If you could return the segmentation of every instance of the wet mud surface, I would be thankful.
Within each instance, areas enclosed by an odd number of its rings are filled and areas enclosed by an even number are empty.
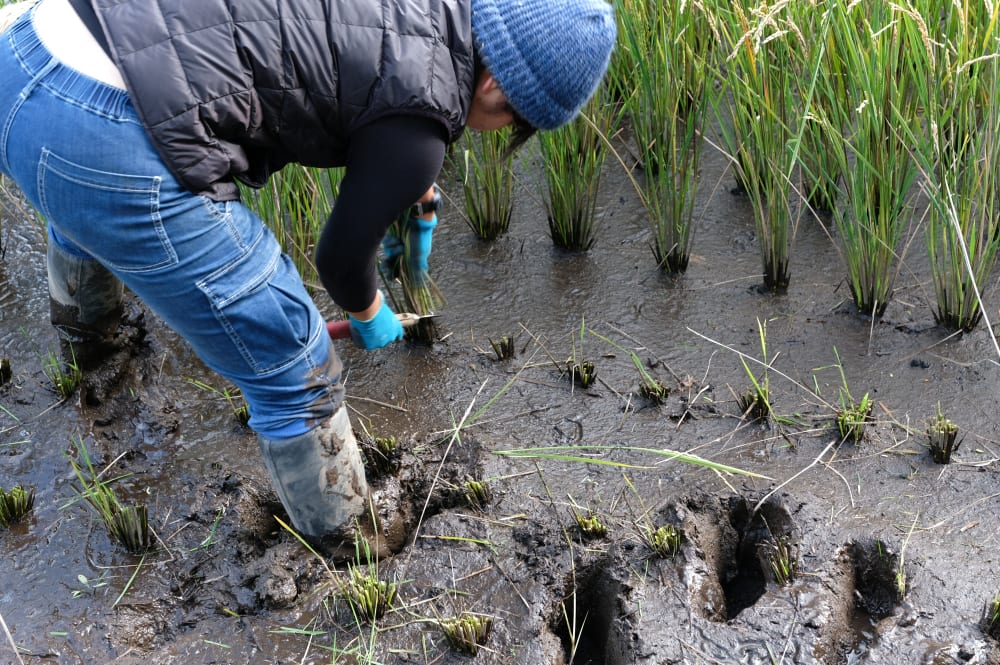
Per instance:
[[[613,165],[604,183],[598,243],[586,254],[553,249],[533,181],[523,178],[510,234],[491,244],[476,240],[453,205],[436,232],[432,271],[447,300],[438,320],[441,339],[431,346],[405,344],[368,354],[343,345],[349,403],[358,437],[396,436],[401,453],[375,483],[400,489],[410,528],[406,548],[366,572],[398,585],[394,606],[373,624],[360,620],[338,592],[352,571],[345,563],[327,566],[279,525],[285,514],[268,484],[252,433],[237,423],[226,400],[194,383],[226,388],[171,331],[137,305],[133,343],[113,364],[88,372],[87,387],[64,402],[51,390],[41,358],[59,345],[48,325],[42,236],[28,219],[3,219],[5,257],[0,266],[0,338],[13,375],[0,389],[0,486],[35,486],[35,508],[26,522],[0,531],[0,613],[19,652],[0,639],[1,663],[529,663],[595,665],[729,664],[997,663],[1000,653],[982,623],[984,608],[1000,591],[998,576],[998,358],[986,324],[958,336],[934,325],[932,288],[919,225],[914,225],[889,309],[876,322],[855,314],[828,222],[803,218],[797,234],[787,295],[760,293],[760,264],[749,205],[732,193],[720,158],[707,156],[693,257],[687,274],[673,281],[656,271],[645,222],[630,184]],[[148,504],[156,546],[142,558],[124,551],[75,495],[70,456],[79,438],[125,497]],[[764,322],[774,420],[766,424],[742,418],[737,397],[750,386],[739,355],[762,359],[758,322]],[[835,419],[844,382],[856,400],[867,392],[874,401],[873,420],[858,443],[840,442]],[[490,631],[473,657],[450,645],[440,624],[464,612],[490,619]],[[960,427],[961,446],[948,466],[931,460],[925,428],[938,409]],[[671,391],[662,404],[644,397],[632,354]],[[565,371],[568,358],[593,361],[598,381],[583,389]],[[733,475],[669,458],[677,450],[759,475]],[[660,557],[648,541],[663,526],[681,534],[676,553]],[[489,342],[513,335],[516,357],[498,361]],[[997,310],[997,285],[991,280],[984,295],[991,320]],[[490,490],[470,501],[470,480]],[[441,181],[446,193],[461,192],[457,182]]]

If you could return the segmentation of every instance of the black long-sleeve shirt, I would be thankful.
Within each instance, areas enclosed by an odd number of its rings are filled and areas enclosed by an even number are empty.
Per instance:
[[[444,161],[447,139],[442,125],[435,120],[413,116],[388,116],[368,124],[350,137],[345,175],[336,202],[317,244],[316,263],[322,283],[336,304],[348,311],[362,311],[373,302],[377,285],[376,254],[385,232],[400,214],[424,195],[437,178]]]

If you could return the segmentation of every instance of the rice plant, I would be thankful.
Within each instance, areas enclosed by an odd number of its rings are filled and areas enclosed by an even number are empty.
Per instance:
[[[998,182],[1000,162],[1000,107],[993,98],[1000,80],[1000,66],[995,55],[999,45],[995,30],[996,10],[979,3],[955,3],[942,0],[927,0],[919,5],[924,15],[915,10],[904,15],[903,22],[916,73],[914,89],[927,120],[914,140],[921,169],[926,175],[926,191],[930,200],[926,238],[936,296],[935,319],[939,324],[958,330],[971,331],[982,317],[979,289],[987,280],[995,264],[1000,237]]]
[[[646,526],[642,528],[640,532],[642,539],[658,558],[669,558],[674,556],[679,552],[683,539],[683,531],[671,525],[663,525],[658,527]]]
[[[714,91],[710,59],[714,42],[707,15],[700,3],[688,2],[661,3],[654,0],[631,0],[626,11],[619,11],[624,44],[618,50],[628,53],[630,89],[626,104],[644,176],[640,194],[653,232],[652,250],[658,266],[669,274],[686,271],[690,255],[699,167],[704,144],[702,136],[708,111],[712,108]]]
[[[7,491],[0,487],[0,527],[6,528],[23,520],[33,507],[35,499],[35,488],[27,489],[20,485],[16,485]]]
[[[187,382],[202,390],[209,392],[225,401],[233,416],[237,423],[244,427],[248,425],[250,417],[249,406],[239,390],[240,389],[226,387],[221,390],[199,380],[192,379]]]
[[[1000,640],[1000,594],[995,594],[991,600],[985,603],[982,614],[981,621],[982,628],[986,634],[996,640]]]
[[[341,583],[340,590],[341,597],[346,601],[357,617],[368,622],[373,622],[393,608],[398,592],[398,583],[379,579],[377,567],[373,566],[364,571],[361,566],[354,564],[348,564],[348,580]]]
[[[768,544],[769,551],[767,557],[776,583],[780,586],[787,586],[793,581],[797,573],[798,565],[793,547],[787,538],[779,537],[773,542]]]
[[[799,61],[798,76],[800,83],[799,98],[812,100],[801,119],[802,140],[799,155],[802,190],[806,202],[813,211],[831,213],[837,208],[841,195],[842,176],[836,153],[830,149],[831,142],[841,142],[846,128],[841,124],[847,120],[839,110],[848,105],[844,81],[850,76],[844,69],[843,61],[830,55],[827,49],[829,32],[828,13],[824,11],[826,3],[822,0],[804,0],[793,4],[794,21],[806,36],[807,51]]]
[[[369,474],[369,478],[379,477],[391,473],[398,468],[400,456],[400,450],[395,436],[389,435],[385,436],[366,436],[361,438],[360,445],[363,456],[364,465]]]
[[[511,132],[509,127],[490,132],[466,132],[465,147],[459,154],[461,158],[452,158],[452,165],[456,172],[464,175],[462,180],[466,223],[478,237],[486,241],[492,241],[506,234],[509,229],[514,204],[513,193],[515,178],[513,163],[513,154],[506,150]]]
[[[932,458],[937,464],[946,464],[950,463],[952,455],[959,448],[961,441],[957,439],[958,427],[942,414],[939,404],[937,415],[930,420],[926,432],[929,442],[929,446]]]
[[[759,420],[765,420],[770,417],[772,412],[770,399],[769,368],[771,360],[768,358],[766,328],[766,321],[757,320],[757,325],[762,356],[763,372],[759,377],[750,367],[746,359],[741,355],[740,360],[744,370],[751,383],[751,387],[737,395],[737,403],[742,417],[752,421]]]
[[[272,231],[297,268],[306,286],[313,292],[317,289],[318,275],[313,258],[316,242],[331,210],[344,174],[344,168],[322,169],[290,164],[277,173],[273,174],[263,188],[255,189],[240,184],[242,199],[248,207],[258,215]]]
[[[54,352],[50,351],[43,357],[43,371],[49,379],[57,393],[64,399],[72,395],[83,379],[82,371],[76,358],[72,344],[67,344],[70,360],[64,361]]]
[[[728,9],[719,8],[719,25],[724,45],[729,54],[722,69],[728,92],[728,114],[720,123],[725,144],[730,152],[737,179],[745,189],[752,206],[763,272],[763,286],[774,293],[787,289],[790,277],[790,255],[798,220],[800,206],[792,206],[792,175],[798,161],[800,112],[802,101],[796,92],[800,84],[797,63],[801,53],[807,51],[805,39],[795,25],[790,3],[780,2],[774,5],[749,6],[742,0],[736,0]]]
[[[582,513],[578,512],[574,512],[575,521],[581,535],[588,539],[592,539],[601,538],[607,535],[607,526],[598,515],[592,512]]]
[[[404,212],[393,223],[387,232],[403,240],[403,251],[389,263],[384,266],[388,268],[388,273],[383,272],[381,276],[394,310],[398,312],[407,312],[422,316],[432,314],[443,305],[444,299],[434,280],[428,275],[415,275],[409,259],[411,251],[407,230],[408,212]],[[425,344],[432,344],[438,337],[438,330],[434,317],[427,317],[406,328],[404,333],[406,339]],[[392,286],[398,286],[399,292],[398,298]]]
[[[463,483],[463,496],[466,504],[478,512],[484,512],[489,507],[493,500],[493,494],[489,482],[485,480],[469,479]]]
[[[486,644],[492,628],[492,617],[467,612],[463,612],[456,617],[444,618],[437,621],[452,649],[461,653],[471,656],[475,656],[480,648]]]
[[[489,341],[498,361],[507,360],[516,358],[516,350],[513,336],[502,336],[496,340],[490,339]]]
[[[670,392],[670,388],[654,377],[646,368],[638,356],[633,352],[631,356],[633,363],[639,372],[640,376],[639,395],[646,399],[657,404],[661,404],[666,401]]]
[[[838,162],[845,189],[845,203],[835,211],[835,221],[843,247],[852,297],[860,312],[876,316],[883,313],[892,295],[896,272],[897,252],[910,212],[907,201],[918,170],[911,154],[912,144],[919,123],[912,62],[908,56],[909,46],[899,7],[888,3],[851,3],[847,5],[837,2],[830,5],[830,57],[838,60],[841,70],[851,74],[837,81],[844,84],[849,105],[830,110],[832,127],[850,127],[842,141],[830,140],[827,147]]]
[[[563,249],[586,251],[596,242],[598,217],[597,212],[598,192],[607,155],[606,139],[616,121],[618,113],[615,106],[607,102],[607,89],[603,85],[585,107],[580,116],[561,128],[539,134],[544,184],[542,195],[551,238],[555,246]]]
[[[861,441],[868,426],[874,420],[871,414],[873,409],[874,403],[867,391],[860,400],[856,400],[852,394],[849,387],[839,354],[834,348],[841,379],[841,384],[839,388],[839,401],[840,407],[836,413],[835,419],[842,441],[850,440],[855,443]]]
[[[74,445],[79,462],[71,456],[67,456],[79,483],[78,494],[86,503],[92,507],[104,523],[110,536],[133,554],[144,554],[151,546],[152,540],[148,522],[148,513],[146,505],[137,503],[130,505],[123,504],[109,482],[101,478],[102,472],[98,473],[81,438],[75,438]]]

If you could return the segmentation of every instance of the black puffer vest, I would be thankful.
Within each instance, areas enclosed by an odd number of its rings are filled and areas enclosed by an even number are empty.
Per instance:
[[[351,133],[372,120],[390,114],[415,114],[440,120],[452,141],[461,135],[475,83],[470,7],[468,0],[92,0],[136,108],[163,160],[187,188],[219,200],[239,198],[233,178],[260,187],[272,173],[291,162],[320,167],[342,166]]]

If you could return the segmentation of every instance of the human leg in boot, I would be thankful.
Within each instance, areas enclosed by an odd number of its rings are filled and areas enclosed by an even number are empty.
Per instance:
[[[50,226],[48,230],[47,261],[50,304],[50,319],[65,347],[63,356],[71,355],[79,365],[89,367],[98,364],[102,358],[114,351],[114,338],[122,315],[123,299],[123,286],[120,280],[96,260],[80,250],[74,248]]]

